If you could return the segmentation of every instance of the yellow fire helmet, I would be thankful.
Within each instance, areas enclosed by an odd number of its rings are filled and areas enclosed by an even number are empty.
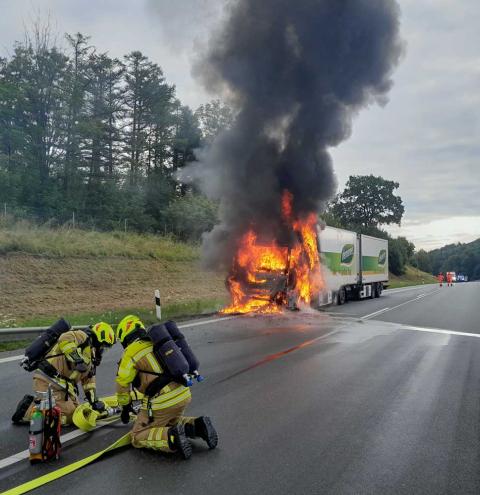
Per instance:
[[[103,322],[99,322],[92,326],[91,330],[99,344],[103,346],[110,347],[115,343],[115,334],[113,328],[107,323]]]
[[[116,336],[117,340],[121,342],[123,346],[125,338],[133,332],[138,329],[145,329],[144,323],[140,320],[138,316],[134,315],[126,315],[120,322],[117,326],[116,332]]]

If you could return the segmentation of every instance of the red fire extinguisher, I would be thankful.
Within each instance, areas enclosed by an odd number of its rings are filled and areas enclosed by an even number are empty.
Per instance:
[[[48,392],[42,393],[43,400],[37,397],[35,400],[34,410],[31,417],[30,426],[29,448],[30,454],[30,462],[34,463],[51,460],[59,458],[61,446],[60,440],[61,432],[61,409],[56,405],[50,386]]]

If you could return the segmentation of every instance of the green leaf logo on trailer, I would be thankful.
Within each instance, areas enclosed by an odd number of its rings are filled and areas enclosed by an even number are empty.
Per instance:
[[[378,259],[378,265],[383,266],[385,265],[387,258],[387,251],[384,249],[382,249],[379,254]]]
[[[342,265],[349,265],[352,263],[354,256],[354,245],[352,244],[346,244],[342,249],[341,256],[341,260],[340,260]]]

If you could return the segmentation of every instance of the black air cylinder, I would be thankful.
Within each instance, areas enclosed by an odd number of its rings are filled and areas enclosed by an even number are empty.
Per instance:
[[[198,371],[200,364],[197,358],[190,347],[184,336],[179,329],[177,325],[174,321],[170,320],[165,323],[165,326],[172,338],[180,349],[188,362],[189,366],[189,374],[198,374]]]

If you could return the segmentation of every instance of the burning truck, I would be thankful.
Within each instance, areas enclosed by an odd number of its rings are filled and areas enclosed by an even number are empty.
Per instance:
[[[303,218],[294,218],[292,206],[293,195],[285,190],[282,197],[282,217],[286,241],[283,245],[276,240],[264,242],[253,229],[248,230],[241,239],[233,263],[231,271],[227,279],[227,284],[231,297],[231,304],[222,311],[226,313],[241,313],[254,311],[269,312],[276,312],[285,306],[291,309],[297,309],[300,303],[310,304],[312,295],[319,292],[322,284],[317,236],[317,216],[313,213]]]
[[[194,182],[210,198],[218,202],[218,223],[202,239],[202,256],[205,267],[226,272],[231,301],[224,313],[277,312],[286,307],[316,306],[330,300],[341,303],[351,298],[377,296],[388,281],[388,248],[385,241],[369,241],[367,237],[318,228],[318,213],[324,210],[338,189],[330,150],[350,137],[354,118],[363,109],[375,104],[386,105],[394,70],[403,55],[404,44],[400,37],[400,9],[397,0],[356,0],[347,2],[335,0],[233,0],[225,10],[225,14],[193,68],[193,73],[209,92],[232,107],[236,118],[206,146],[196,151],[196,162],[181,169],[181,180]],[[352,239],[342,245],[343,237]],[[336,241],[328,248],[331,237]]]
[[[231,303],[222,313],[246,313],[250,312],[269,313],[281,312],[284,308],[296,310],[303,306],[317,307],[332,304],[343,304],[350,299],[358,299],[380,297],[384,287],[388,285],[388,240],[359,234],[350,231],[320,225],[316,214],[311,214],[299,220],[292,217],[292,195],[285,190],[282,199],[282,216],[285,228],[291,233],[285,246],[275,241],[265,242],[251,228],[241,239],[227,281],[227,287],[231,296]]]

